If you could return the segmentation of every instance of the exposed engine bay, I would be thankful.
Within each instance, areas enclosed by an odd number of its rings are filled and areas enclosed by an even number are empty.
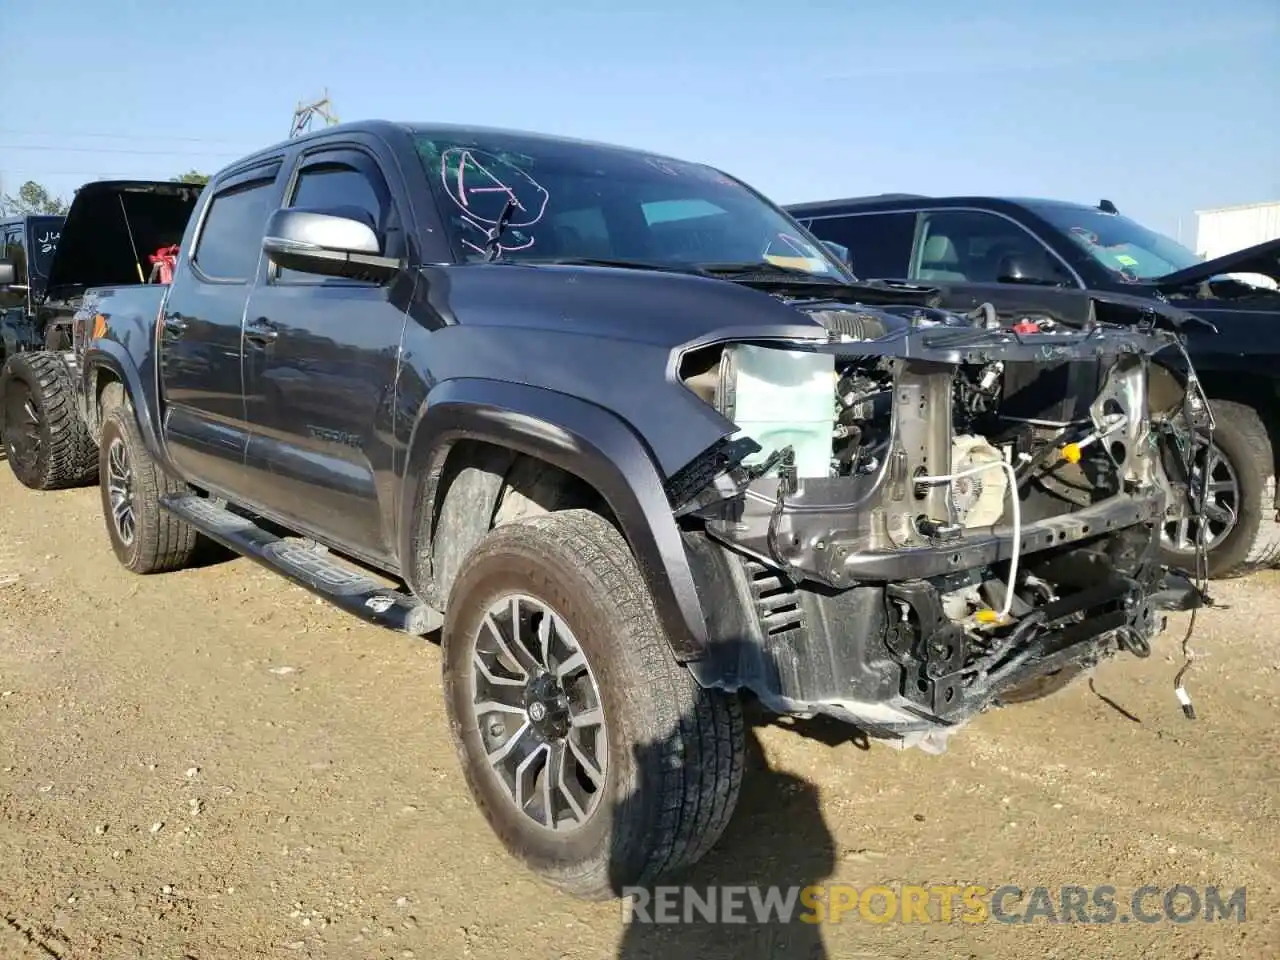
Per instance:
[[[1171,498],[1186,496],[1178,480],[1179,444],[1203,398],[1151,359],[1158,351],[1179,349],[1173,333],[1098,325],[1082,332],[1031,319],[1007,326],[988,309],[968,316],[903,305],[872,308],[796,303],[826,329],[815,337],[771,342],[700,344],[679,359],[682,380],[740,429],[714,453],[720,474],[677,508],[701,589],[733,589],[744,602],[708,614],[718,649],[694,670],[704,684],[749,689],[782,712],[836,714],[879,736],[927,747],[989,704],[1032,697],[1069,680],[1117,649],[1146,657],[1167,609],[1198,605],[1199,590],[1155,561],[1159,525]],[[728,608],[741,606],[755,613],[746,623]]]

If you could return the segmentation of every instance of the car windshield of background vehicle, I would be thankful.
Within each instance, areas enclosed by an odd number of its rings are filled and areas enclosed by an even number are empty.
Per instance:
[[[33,217],[29,224],[31,272],[36,276],[47,278],[60,235],[63,222],[63,217]]]
[[[439,201],[455,252],[464,261],[484,261],[488,255],[506,260],[534,261],[579,260],[614,261],[652,268],[695,271],[707,265],[750,264],[831,280],[849,281],[847,271],[819,244],[815,243],[785,215],[724,174],[706,166],[617,149],[487,133],[464,141],[417,136],[415,146]]]
[[[1064,233],[1099,263],[1123,281],[1135,283],[1152,280],[1203,262],[1200,257],[1174,240],[1151,230],[1126,217],[1089,208],[1062,204],[1031,204],[1031,209]]]

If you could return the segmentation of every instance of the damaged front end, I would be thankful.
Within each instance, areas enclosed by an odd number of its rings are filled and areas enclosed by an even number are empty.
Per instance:
[[[961,723],[992,704],[1044,696],[1118,649],[1146,657],[1168,610],[1194,608],[1202,599],[1195,585],[1157,563],[1158,530],[1170,501],[1185,489],[1168,479],[1190,408],[1184,387],[1151,358],[1178,343],[1172,333],[1115,327],[1072,330],[996,326],[932,310],[811,305],[809,312],[827,330],[810,339],[736,341],[711,337],[680,349],[673,363],[681,382],[740,429],[683,475],[672,494],[712,635],[709,656],[690,665],[704,685],[752,691],[774,711],[801,715],[828,714],[850,721],[872,735],[936,750]]]

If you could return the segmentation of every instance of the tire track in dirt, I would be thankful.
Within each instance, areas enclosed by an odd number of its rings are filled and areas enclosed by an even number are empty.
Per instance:
[[[0,592],[0,704],[0,883],[5,909],[28,930],[58,930],[70,956],[402,957],[661,958],[696,956],[719,960],[783,956],[806,940],[778,927],[623,928],[619,906],[577,903],[547,890],[506,858],[469,800],[444,726],[438,648],[362,625],[245,560],[157,577],[131,577],[114,564],[93,490],[40,495],[23,490],[0,468],[0,551],[9,549],[21,579]],[[1275,931],[1262,912],[1275,901],[1279,756],[1273,734],[1280,661],[1265,624],[1280,620],[1280,600],[1267,582],[1239,581],[1216,591],[1235,606],[1203,616],[1191,689],[1202,719],[1186,724],[1169,694],[1179,634],[1171,632],[1148,661],[1124,658],[1099,668],[1096,689],[1143,721],[1127,720],[1079,683],[1049,700],[980,716],[940,757],[819,739],[814,724],[764,726],[755,732],[761,754],[724,840],[690,877],[692,883],[984,883],[1250,883],[1252,923],[1091,928],[938,925],[913,929],[851,921],[819,931],[830,958],[1028,957],[1208,958],[1277,956]],[[0,954],[31,948],[0,928]]]

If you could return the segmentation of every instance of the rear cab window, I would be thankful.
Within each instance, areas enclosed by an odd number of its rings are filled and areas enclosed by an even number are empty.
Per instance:
[[[46,279],[60,238],[63,221],[63,217],[41,216],[30,219],[28,230],[30,241],[30,268],[32,275]]]

